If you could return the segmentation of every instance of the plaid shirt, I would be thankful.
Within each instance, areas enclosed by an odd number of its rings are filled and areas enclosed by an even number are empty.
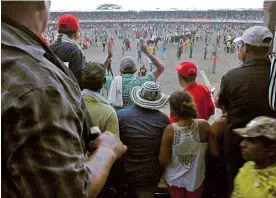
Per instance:
[[[123,102],[124,108],[132,107],[133,103],[130,98],[130,93],[132,89],[136,86],[141,86],[144,82],[149,81],[156,81],[155,77],[154,77],[153,73],[149,73],[148,75],[139,78],[134,75],[130,74],[123,74],[122,77],[122,90]]]
[[[144,82],[149,81],[156,81],[155,77],[154,77],[153,73],[150,73],[143,77],[136,77],[135,75],[131,74],[123,74],[122,77],[122,88],[123,104],[124,108],[132,107],[133,103],[130,98],[130,93],[132,89],[136,86],[141,86]],[[109,90],[111,82],[112,82],[113,78],[107,78],[107,80],[105,86],[106,89]]]
[[[2,159],[2,164],[1,193],[2,197],[30,197],[38,198],[51,197],[66,198],[70,197],[74,198],[87,197],[87,192],[91,182],[91,172],[83,163],[85,156],[88,131],[91,125],[89,123],[89,116],[83,102],[78,85],[73,75],[43,42],[25,27],[20,25],[13,21],[2,16],[1,28],[1,51],[2,55],[1,60],[2,67],[1,74],[2,102],[1,111],[2,133],[1,131],[2,145],[1,155]]]

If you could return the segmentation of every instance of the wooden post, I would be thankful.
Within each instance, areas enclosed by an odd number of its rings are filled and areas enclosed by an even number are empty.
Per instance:
[[[276,1],[267,1],[265,0],[264,3],[264,25],[268,27],[268,29],[272,32],[273,36],[271,51],[270,52],[273,50],[273,46],[276,47],[276,46],[272,44],[274,44],[275,33],[276,19]],[[269,4],[271,5],[268,5]]]

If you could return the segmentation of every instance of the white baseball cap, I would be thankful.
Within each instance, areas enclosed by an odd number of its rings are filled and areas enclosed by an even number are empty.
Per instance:
[[[267,27],[261,26],[255,26],[251,27],[246,30],[245,31],[242,36],[235,39],[234,42],[237,42],[242,41],[247,44],[258,47],[270,47],[272,43],[273,35]],[[270,38],[268,41],[264,42],[266,38]]]

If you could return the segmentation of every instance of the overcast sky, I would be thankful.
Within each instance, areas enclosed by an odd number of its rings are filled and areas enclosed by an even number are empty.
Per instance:
[[[263,0],[227,0],[229,1],[221,0],[185,0],[187,1],[181,0],[52,0],[51,10],[53,11],[62,10],[66,11],[77,10],[94,10],[98,5],[107,3],[116,4],[122,6],[124,10],[140,10],[142,9],[147,10],[151,10],[157,8],[164,9],[175,8],[181,9],[194,8],[199,9],[222,8],[226,8],[230,9],[237,8],[263,8]]]

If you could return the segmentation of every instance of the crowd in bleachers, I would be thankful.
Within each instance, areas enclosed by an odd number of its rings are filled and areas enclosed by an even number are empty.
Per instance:
[[[86,20],[91,19],[95,20],[110,19],[182,19],[180,18],[196,19],[200,18],[205,19],[224,19],[247,20],[263,20],[264,15],[262,10],[217,10],[195,11],[186,11],[141,11],[140,12],[136,11],[102,11],[80,12],[68,12],[71,14],[75,15],[81,20]],[[50,12],[50,21],[57,21],[59,17],[66,13],[62,12]]]

